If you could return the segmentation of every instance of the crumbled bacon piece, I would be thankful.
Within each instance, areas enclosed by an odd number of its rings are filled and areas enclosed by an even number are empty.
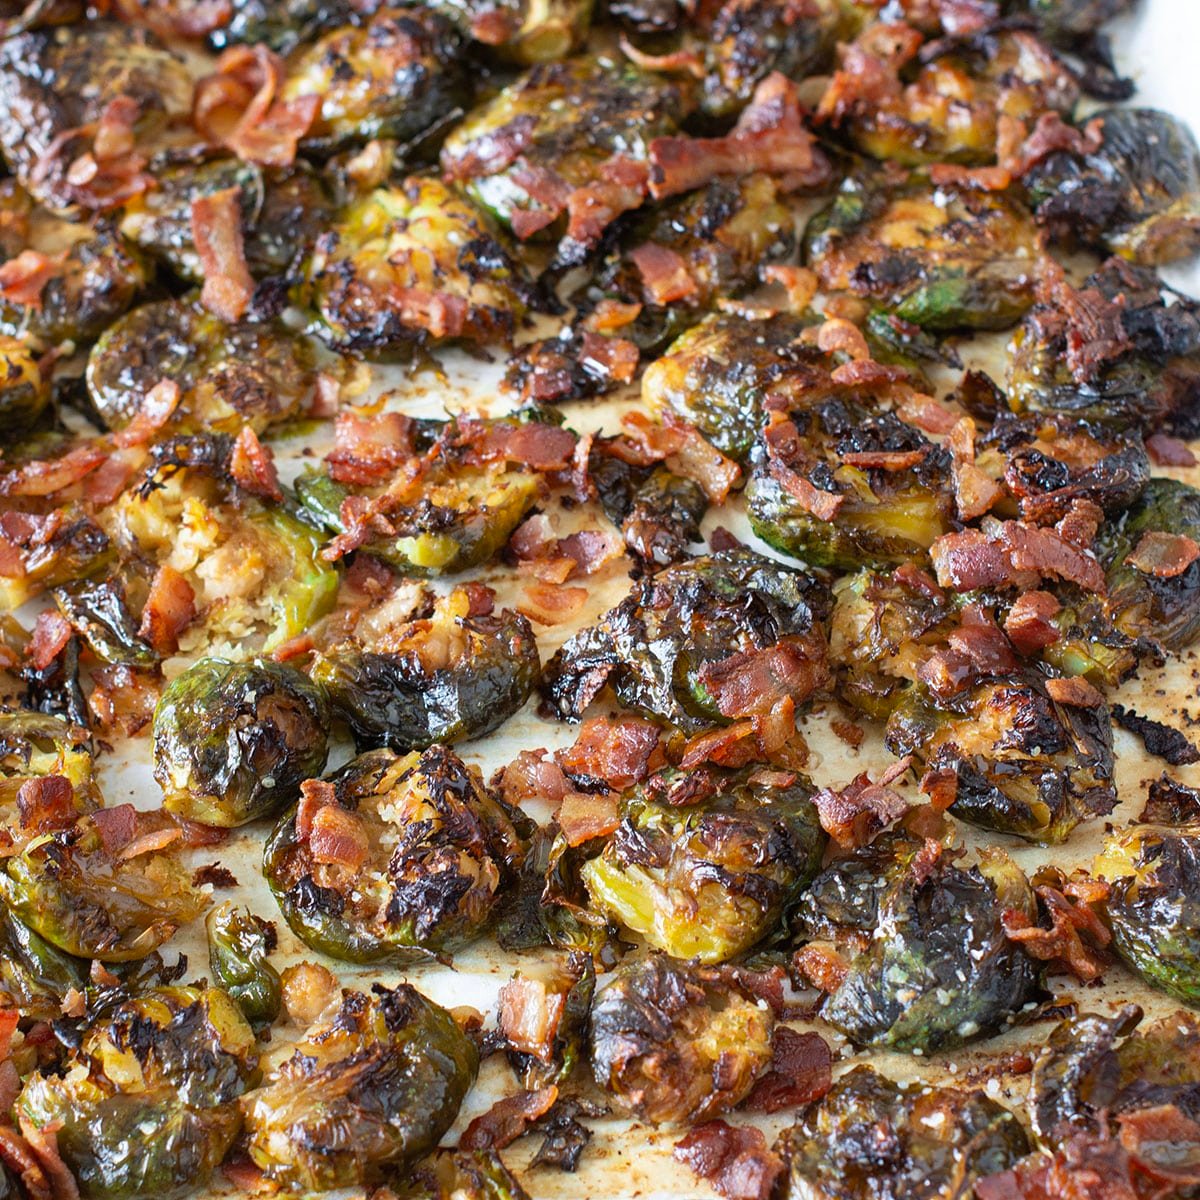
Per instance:
[[[575,586],[562,586],[555,584],[536,581],[525,586],[521,603],[517,605],[518,610],[533,621],[543,625],[557,625],[569,620],[586,604],[589,594],[586,588]]]
[[[570,787],[562,767],[552,759],[546,759],[544,750],[532,751],[522,751],[506,766],[501,774],[500,791],[509,804],[522,805],[531,800],[540,800],[555,806],[560,804]]]
[[[180,840],[183,836],[183,830],[177,826],[147,830],[134,838],[131,842],[120,849],[115,856],[117,862],[127,861],[145,854],[155,853]]]
[[[1055,531],[1066,541],[1083,550],[1089,550],[1104,519],[1103,510],[1092,501],[1081,497],[1074,497],[1071,501],[1067,511],[1055,524]]]
[[[904,815],[913,805],[889,785],[905,774],[911,766],[911,758],[907,757],[887,768],[874,783],[865,771],[841,789],[823,788],[812,797],[821,825],[839,847],[849,850],[866,845],[881,831]]]
[[[1081,128],[1065,123],[1057,112],[1051,111],[1040,114],[1032,133],[1018,144],[1004,146],[999,156],[1002,166],[1014,177],[1018,178],[1052,154],[1064,152],[1083,156],[1097,152],[1102,144],[1102,121],[1094,120],[1088,122]],[[1025,127],[1022,123],[1020,128],[1023,135]]]
[[[19,1118],[20,1132],[37,1162],[48,1184],[51,1200],[79,1200],[80,1192],[75,1178],[61,1156],[57,1141],[57,1123],[51,1123],[39,1128],[22,1114]]]
[[[987,615],[968,608],[963,614],[962,624],[947,635],[947,645],[929,655],[918,668],[918,678],[935,694],[944,698],[956,695],[979,678],[1007,674],[1017,669],[1018,664],[1008,639]]]
[[[107,460],[109,452],[100,441],[83,444],[54,459],[34,460],[26,462],[0,477],[0,494],[33,497],[51,495],[83,480],[87,475],[96,470]]]
[[[581,845],[595,838],[607,836],[616,830],[620,822],[620,814],[616,797],[610,793],[598,794],[568,791],[564,796],[556,814],[559,825],[567,844],[573,847]]]
[[[1184,573],[1200,555],[1200,546],[1191,538],[1184,535],[1158,531],[1147,531],[1142,535],[1134,549],[1124,560],[1140,572],[1160,578],[1174,578]]]
[[[837,317],[829,317],[821,325],[805,331],[804,339],[813,341],[822,352],[829,354],[844,353],[854,362],[868,362],[871,358],[869,346],[862,331],[850,321]]]
[[[17,792],[17,808],[22,828],[44,832],[67,827],[75,820],[74,789],[70,780],[61,775],[51,774],[29,779],[22,783]]]
[[[939,435],[948,433],[955,427],[961,415],[953,409],[932,397],[917,392],[913,392],[902,398],[897,407],[897,415],[903,420],[919,428],[925,432]]]
[[[820,1099],[829,1091],[832,1081],[832,1056],[829,1046],[818,1033],[800,1033],[785,1026],[779,1026],[774,1031],[772,1045],[772,1063],[766,1073],[757,1080],[745,1103],[747,1110],[773,1113],[811,1103]]]
[[[1189,467],[1197,464],[1197,459],[1186,443],[1180,439],[1161,432],[1157,432],[1146,438],[1145,445],[1152,462],[1160,466],[1172,466]]]
[[[34,669],[38,671],[44,671],[53,663],[66,647],[72,635],[72,629],[68,622],[57,611],[45,610],[39,614],[35,622],[33,633],[26,652]]]
[[[215,192],[199,195],[192,200],[190,214],[192,236],[200,262],[204,281],[201,293],[201,303],[211,312],[230,324],[240,320],[247,310],[254,291],[254,283],[245,258],[239,187],[230,187]]]
[[[811,515],[820,521],[833,521],[846,501],[845,494],[819,489],[806,478],[778,459],[771,458],[768,467],[769,473],[776,482]]]
[[[382,481],[413,455],[411,436],[412,419],[399,412],[382,412],[365,416],[351,409],[338,412],[334,426],[334,448],[325,458],[332,478],[341,483],[368,485]]]
[[[169,654],[177,648],[179,636],[196,616],[195,595],[193,588],[184,576],[165,562],[157,569],[142,613],[138,632],[159,654]]]
[[[1106,592],[1104,571],[1098,562],[1056,531],[1033,527],[1014,521],[1004,521],[992,533],[971,529],[943,535],[931,546],[931,556],[939,584],[960,592],[979,589],[1011,587],[1021,589],[1033,587],[1041,578],[1060,578],[1099,594]]]
[[[367,859],[370,848],[367,831],[358,815],[336,804],[322,804],[312,816],[308,840],[309,851],[315,861],[347,868],[350,872],[358,870]]]
[[[696,296],[697,285],[684,260],[677,252],[654,242],[646,242],[630,251],[630,257],[641,276],[648,300],[655,305],[663,306]]]
[[[460,1138],[459,1150],[501,1150],[525,1134],[530,1125],[548,1112],[558,1098],[558,1088],[552,1085],[538,1090],[524,1092],[499,1100],[485,1113],[470,1122]]]
[[[1004,621],[1005,632],[1018,652],[1027,657],[1035,655],[1043,649],[1059,640],[1060,633],[1051,620],[1061,611],[1061,605],[1053,595],[1044,591],[1036,590],[1023,593],[1017,598]]]
[[[552,1061],[560,1024],[566,1008],[567,993],[549,990],[541,980],[519,976],[507,982],[500,990],[498,1005],[498,1027],[508,1047],[548,1063]]]
[[[248,425],[243,427],[234,443],[229,462],[229,471],[235,483],[245,491],[265,499],[280,502],[284,497],[281,489],[272,451],[260,441],[253,429]]]
[[[1060,678],[1054,677],[1046,680],[1046,689],[1051,698],[1058,703],[1074,707],[1094,708],[1103,705],[1104,699],[1101,693],[1082,676]]]
[[[0,296],[9,303],[36,311],[41,309],[42,292],[48,282],[60,275],[67,256],[67,251],[49,255],[27,247],[14,257],[0,265]]]
[[[147,444],[170,421],[180,402],[182,394],[177,381],[164,378],[148,390],[132,419],[125,427],[113,435],[113,441],[118,447],[127,448]]]
[[[336,790],[333,784],[323,780],[311,779],[302,782],[300,786],[301,797],[297,809],[295,828],[297,840],[301,842],[307,841],[311,834],[317,814],[324,807],[337,805]]]
[[[590,718],[584,722],[574,743],[556,756],[557,762],[571,775],[583,775],[602,780],[610,787],[620,791],[646,779],[652,771],[662,764],[663,754],[660,744],[660,729],[652,723],[634,716],[623,715],[614,717],[605,716]]]
[[[802,315],[807,311],[819,287],[818,280],[814,272],[806,268],[780,264],[768,264],[762,268],[761,274],[764,283],[781,285],[786,291],[790,310],[797,315]]]
[[[813,635],[803,639],[791,638],[755,651],[734,653],[718,661],[706,663],[700,670],[699,678],[712,697],[719,712],[727,718],[739,718],[770,712],[785,696],[795,702],[805,699],[829,679],[822,639]]]
[[[1039,960],[1058,964],[1069,970],[1082,982],[1090,982],[1101,975],[1107,963],[1103,950],[1111,942],[1111,935],[1107,927],[1086,903],[1075,903],[1057,888],[1043,884],[1035,888],[1051,923],[1048,929],[1030,920],[1026,913],[1016,910],[1007,910],[1001,915],[1005,935],[1011,940],[1019,943],[1028,954]]]
[[[102,846],[106,853],[115,858],[136,836],[138,820],[137,810],[129,803],[101,809],[91,815],[91,821],[100,837]]]
[[[1004,191],[1011,185],[1012,177],[1008,169],[1002,166],[967,167],[959,164],[937,163],[930,166],[930,180],[936,187],[962,187],[985,191]]]
[[[768,1148],[763,1132],[757,1128],[730,1125],[720,1119],[698,1125],[675,1145],[674,1157],[689,1166],[697,1176],[708,1181],[716,1192],[726,1200],[768,1200],[784,1170],[783,1160]]]

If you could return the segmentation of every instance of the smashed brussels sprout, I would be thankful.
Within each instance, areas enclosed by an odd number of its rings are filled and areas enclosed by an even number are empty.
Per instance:
[[[592,1006],[590,1046],[595,1080],[620,1111],[653,1124],[680,1124],[712,1118],[740,1103],[771,1062],[774,1020],[769,1009],[720,984],[707,983],[693,968],[655,954],[621,968],[598,990]]]
[[[220,827],[233,827],[272,813],[297,799],[301,782],[319,774],[326,763],[329,716],[323,690],[295,668],[263,658],[241,662],[204,658],[170,682],[156,706],[153,725],[155,778],[163,790],[165,808],[189,820]]]
[[[839,1078],[821,1101],[809,1109],[797,1124],[782,1132],[774,1148],[788,1167],[783,1200],[957,1200],[971,1195],[974,1181],[1009,1168],[1030,1149],[1022,1124],[1011,1112],[979,1090],[932,1086],[903,1088],[868,1066],[859,1066]]]
[[[417,963],[470,941],[494,918],[498,897],[520,869],[531,829],[527,819],[491,795],[477,772],[442,745],[403,756],[383,748],[360,755],[335,774],[330,782],[307,784],[301,804],[281,819],[264,847],[264,873],[292,930],[307,944],[335,958],[358,962]]]
[[[710,768],[687,776],[670,771],[652,778],[622,799],[621,822],[600,855],[584,864],[581,873],[594,909],[644,937],[651,946],[678,958],[717,964],[744,952],[775,930],[785,910],[819,869],[825,840],[812,799],[813,785],[801,775],[748,769],[730,773]]]
[[[359,749],[386,746],[402,751],[478,738],[497,728],[523,705],[535,688],[540,666],[536,640],[527,618],[510,610],[472,615],[469,591],[460,587],[436,602],[429,616],[396,626],[368,646],[347,640],[318,655],[311,669],[312,678],[327,692],[334,712],[349,724]]]
[[[282,978],[268,960],[275,934],[269,924],[246,910],[238,910],[228,902],[210,911],[206,920],[209,964],[214,979],[236,1003],[247,1020],[255,1024],[269,1024],[279,1015],[282,999]]]
[[[297,1191],[324,1191],[372,1184],[403,1175],[423,1155],[434,1148],[452,1124],[478,1070],[478,1050],[449,1014],[404,982],[391,990],[375,984],[372,996],[345,990],[339,1011],[332,1018],[309,1029],[293,1055],[269,1076],[262,1087],[242,1098],[250,1157],[272,1183]]]
[[[87,1200],[122,1200],[134,1196],[169,1197],[203,1184],[227,1153],[243,1124],[236,1100],[258,1080],[257,1057],[253,1032],[230,997],[218,988],[178,987],[153,990],[107,1011],[86,1028],[62,1075],[36,1073],[27,1081],[17,1101],[18,1115],[40,1129],[57,1128],[57,1146]]]

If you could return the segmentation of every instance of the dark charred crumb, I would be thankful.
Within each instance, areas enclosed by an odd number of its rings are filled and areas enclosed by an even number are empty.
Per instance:
[[[193,873],[192,878],[193,886],[211,885],[216,889],[225,889],[236,888],[239,884],[238,879],[231,870],[219,863],[215,862],[198,867]]]
[[[1184,765],[1200,761],[1200,750],[1179,731],[1118,704],[1113,704],[1110,710],[1114,720],[1120,727],[1138,736],[1149,753],[1162,759],[1172,766]]]

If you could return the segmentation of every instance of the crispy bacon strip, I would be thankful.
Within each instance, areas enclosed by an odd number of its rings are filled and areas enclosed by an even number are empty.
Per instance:
[[[1032,656],[1059,640],[1060,633],[1051,620],[1062,609],[1059,602],[1051,593],[1036,590],[1023,593],[1016,601],[1005,618],[1004,627],[1010,640],[1019,653],[1027,657]]]
[[[1106,594],[1105,574],[1098,561],[1056,531],[1026,525],[1020,522],[1004,521],[989,533],[974,528],[944,535],[935,541],[930,551],[939,584],[960,592],[986,588],[1030,588],[1043,578],[1057,578],[1075,583],[1089,591]]]
[[[503,1149],[522,1136],[531,1124],[548,1112],[558,1098],[558,1088],[552,1085],[535,1091],[524,1092],[499,1100],[485,1113],[471,1121],[460,1138],[459,1146],[461,1150],[476,1150]]]
[[[308,840],[309,849],[314,861],[344,867],[350,871],[357,871],[367,859],[370,848],[367,832],[360,818],[354,813],[336,804],[322,804],[312,816]]]
[[[819,1034],[813,1032],[801,1033],[782,1025],[774,1030],[772,1045],[772,1063],[767,1072],[757,1080],[745,1103],[747,1110],[773,1113],[811,1103],[821,1098],[829,1091],[832,1081],[832,1054],[829,1046]]]
[[[584,722],[574,743],[556,756],[558,763],[572,775],[583,775],[602,780],[610,787],[620,791],[643,781],[663,762],[659,728],[655,724],[634,716],[623,715],[614,717],[603,716],[590,718]]]
[[[192,201],[190,215],[192,236],[200,259],[204,280],[200,301],[210,311],[230,323],[238,321],[246,312],[254,292],[254,283],[245,258],[239,188],[231,187],[215,192],[197,196]]]
[[[1148,531],[1142,535],[1134,550],[1129,554],[1125,561],[1143,574],[1152,575],[1158,578],[1174,578],[1184,573],[1200,555],[1200,546],[1191,538],[1185,535],[1156,531]]]
[[[713,1120],[696,1126],[675,1146],[674,1155],[676,1159],[690,1167],[696,1175],[710,1183],[715,1191],[726,1200],[768,1200],[784,1170],[783,1160],[767,1147],[765,1135],[757,1128],[731,1125],[721,1120]]]
[[[113,435],[113,443],[122,449],[147,444],[169,422],[181,400],[181,391],[176,381],[164,378],[149,389],[130,422],[122,429]]]
[[[905,774],[912,765],[911,757],[906,757],[885,770],[876,782],[864,771],[842,789],[823,788],[812,797],[822,827],[841,848],[849,850],[866,845],[881,831],[904,815],[913,805],[889,785]]]
[[[621,820],[616,797],[610,793],[601,795],[569,791],[564,796],[557,813],[558,822],[567,844],[573,847],[581,845],[597,837],[607,836],[616,830]]]
[[[165,563],[157,569],[142,614],[138,632],[159,654],[168,654],[177,649],[179,636],[196,616],[195,593],[187,579],[176,569]]]
[[[654,242],[645,242],[630,252],[630,257],[641,276],[643,285],[650,303],[662,306],[693,297],[697,291],[697,285],[684,260],[677,252]]]
[[[47,283],[59,276],[67,257],[66,250],[50,255],[27,248],[0,266],[0,296],[10,303],[37,311],[42,308],[42,293]]]
[[[230,456],[229,469],[234,482],[245,491],[268,500],[279,502],[284,499],[271,449],[263,444],[250,426],[244,426],[237,437]]]

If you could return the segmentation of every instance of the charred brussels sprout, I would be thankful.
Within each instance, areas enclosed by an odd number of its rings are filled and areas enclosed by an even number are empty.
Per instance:
[[[171,1197],[204,1183],[236,1139],[242,1123],[236,1100],[258,1079],[254,1034],[229,996],[217,988],[175,987],[152,991],[109,1010],[86,1029],[62,1076],[37,1074],[28,1079],[17,1101],[18,1115],[38,1128],[57,1128],[57,1146],[88,1200],[120,1200],[135,1196]]]
[[[14,540],[10,534],[10,545],[15,544],[20,561],[8,563],[0,574],[0,606],[12,612],[47,589],[99,573],[112,560],[114,547],[108,535],[78,502],[48,506],[40,513],[49,519],[35,523],[13,522],[7,527],[20,531]],[[24,517],[29,511],[29,504],[21,504],[1,511],[14,511]],[[3,407],[3,397],[0,391],[0,412]]]
[[[7,824],[11,815],[22,829],[37,831],[42,819],[70,824],[75,815],[82,815],[100,806],[101,798],[95,779],[93,757],[86,731],[56,716],[26,710],[0,711],[0,818]],[[38,802],[21,804],[20,792],[26,782],[53,776],[71,785],[45,809]]]
[[[89,984],[88,963],[61,951],[14,917],[6,908],[0,907],[0,995],[6,1006],[18,1008],[24,1017],[52,1022],[60,1017],[66,995],[72,988],[81,991]]]
[[[868,946],[850,960],[843,980],[826,1000],[821,1015],[857,1045],[926,1053],[950,1047],[1001,1030],[1033,994],[1036,974],[1031,961],[1006,935],[1000,917],[1007,909],[1033,914],[1033,894],[1019,867],[997,850],[967,871],[952,864],[952,857],[939,842],[922,843],[903,835],[886,835],[852,857],[831,866],[814,880],[797,907],[797,929],[808,938],[829,938],[855,949]]]
[[[318,367],[312,345],[272,324],[227,324],[203,308],[196,299],[180,298],[141,306],[114,323],[92,348],[87,365],[87,388],[97,411],[111,430],[125,426],[141,409],[150,390],[163,379],[177,383],[181,394],[172,419],[175,428],[195,432],[236,431],[246,424],[260,432],[269,425],[295,415],[311,393]]]
[[[398,1194],[405,1200],[530,1200],[517,1179],[506,1167],[498,1154],[491,1150],[448,1150],[440,1149],[413,1170],[411,1180]]]
[[[708,499],[701,486],[692,480],[677,475],[664,467],[658,467],[631,490],[628,508],[619,516],[626,548],[649,570],[664,567],[687,558],[689,546],[701,540],[701,522],[708,508]]]
[[[83,128],[98,120],[110,102],[123,97],[136,102],[139,118],[135,130],[140,139],[171,118],[189,114],[194,84],[182,60],[161,46],[153,35],[120,22],[97,20],[20,34],[0,41],[0,150],[12,171],[33,195],[53,208],[63,209],[82,199],[97,207],[113,200],[76,188],[68,172],[74,159],[89,148]]]
[[[352,991],[344,992],[341,1008],[331,1020],[310,1029],[292,1057],[278,1067],[261,1088],[243,1098],[249,1155],[272,1183],[298,1191],[323,1191],[369,1184],[406,1173],[422,1155],[433,1149],[452,1124],[478,1070],[478,1051],[448,1013],[403,982],[391,991],[377,984],[371,997]]]
[[[274,941],[273,931],[269,925],[246,910],[239,910],[227,903],[210,911],[206,923],[210,970],[216,983],[225,990],[240,1009],[247,1020],[255,1024],[270,1024],[280,1012],[282,994],[281,976],[270,963],[268,957]]]
[[[591,1055],[595,1080],[622,1112],[654,1124],[695,1122],[714,1117],[738,1104],[749,1092],[758,1076],[771,1065],[773,1021],[770,1010],[722,986],[707,983],[693,968],[653,954],[619,970],[596,994],[591,1014]]]
[[[44,377],[31,348],[20,338],[0,334],[0,433],[11,435],[27,433],[46,409],[50,401],[50,381]]]
[[[1036,228],[1027,211],[1004,194],[957,184],[932,185],[923,174],[915,174],[905,183],[889,186],[867,177],[848,177],[833,202],[810,220],[805,232],[805,255],[826,292],[848,292],[886,307],[894,317],[926,330],[1001,329],[1014,324],[1033,302],[1040,253]]]
[[[401,757],[386,749],[364,753],[340,770],[330,783],[307,785],[301,805],[280,820],[264,849],[264,873],[290,926],[305,943],[336,958],[358,962],[416,962],[461,945],[478,935],[494,915],[499,894],[521,867],[530,830],[527,819],[490,795],[478,773],[442,746]]]
[[[819,622],[828,608],[823,586],[813,577],[747,551],[733,550],[684,562],[643,580],[618,606],[569,640],[544,669],[542,691],[560,717],[575,720],[607,683],[622,704],[692,732],[751,714],[756,702],[799,704],[826,681],[825,645]],[[744,706],[725,687],[727,670],[756,654],[771,658],[771,686]]]
[[[1101,25],[1133,7],[1135,0],[1017,0],[1011,6],[1018,11],[1025,10],[1037,18],[1041,30],[1054,41],[1069,41],[1095,32]]]
[[[208,901],[190,882],[190,874],[172,853],[150,849],[132,856],[123,853],[134,846],[139,824],[130,817],[127,846],[106,846],[101,830],[113,828],[97,817],[83,817],[68,829],[31,839],[20,854],[7,859],[0,877],[0,894],[16,917],[51,944],[72,955],[108,962],[121,962],[145,957],[203,911]]]
[[[53,598],[61,614],[102,662],[113,664],[118,663],[149,670],[157,663],[159,656],[137,631],[139,627],[130,604],[125,583],[120,574],[115,573],[103,579],[75,581],[53,589]],[[140,582],[135,575],[131,582]]]
[[[267,815],[296,800],[302,782],[319,774],[326,762],[328,711],[323,690],[295,668],[263,658],[237,663],[221,659],[203,659],[172,680],[157,703],[153,725],[155,777],[164,793],[164,808],[193,821],[220,827],[237,826]]]
[[[1155,478],[1150,481],[1139,500],[1120,517],[1102,527],[1097,542],[1097,555],[1105,566],[1108,592],[1107,606],[1118,629],[1129,636],[1151,638],[1170,650],[1183,650],[1200,635],[1200,561],[1187,559],[1190,549],[1181,557],[1168,556],[1161,564],[1154,559],[1154,547],[1161,543],[1170,552],[1178,538],[1200,541],[1200,492],[1184,483],[1164,478]]]
[[[336,235],[320,239],[307,266],[303,298],[319,315],[315,331],[333,347],[371,353],[395,352],[419,340],[509,341],[526,308],[531,288],[522,270],[486,216],[435,177],[412,176],[398,186],[379,188],[352,202],[336,219]]]
[[[1030,1149],[1023,1127],[1013,1114],[981,1091],[947,1087],[903,1087],[863,1065],[840,1077],[820,1103],[811,1107],[797,1124],[781,1133],[775,1147],[787,1166],[784,1200],[954,1200],[971,1195],[974,1181],[1010,1168]]]
[[[229,159],[166,167],[156,173],[156,187],[126,204],[120,228],[123,234],[142,249],[166,263],[177,276],[192,283],[202,283],[204,274],[191,229],[191,205],[195,199],[234,187],[238,192],[246,262],[255,279],[284,274],[301,252],[309,248],[330,221],[333,209],[326,186],[318,173],[300,164],[293,168],[266,168]]]
[[[299,45],[309,43],[325,31],[350,22],[378,5],[375,0],[254,0],[231,0],[228,19],[211,32],[208,39],[211,46],[220,50],[236,44],[264,43],[277,52],[286,55]]]
[[[1114,884],[1106,909],[1117,953],[1135,972],[1151,983],[1194,1005],[1200,1005],[1200,827],[1188,826],[1137,825],[1110,836],[1093,866],[1093,874]]]
[[[697,775],[665,774],[653,777],[622,800],[622,821],[600,855],[586,863],[581,872],[594,908],[644,937],[651,946],[678,958],[718,964],[747,950],[776,929],[785,910],[819,869],[825,838],[811,800],[812,784],[802,776],[775,773],[768,779],[750,769],[728,774],[714,768]],[[672,797],[682,791],[684,803]]]
[[[490,51],[508,61],[523,65],[529,65],[561,59],[576,49],[586,36],[594,7],[593,0],[438,0],[434,6]]]
[[[346,641],[319,655],[311,670],[313,679],[328,693],[334,712],[349,724],[359,748],[385,746],[404,751],[477,738],[497,728],[523,705],[535,687],[540,668],[536,640],[527,618],[511,611],[472,615],[470,594],[461,587],[437,602],[430,616],[390,629],[377,645],[364,646]]]
[[[1140,263],[1165,263],[1193,255],[1200,246],[1200,149],[1187,125],[1162,111],[1132,108],[1107,110],[1087,119],[1087,129],[1100,128],[1099,146],[1080,140],[1088,149],[1081,151],[1063,150],[1048,156],[1025,175],[1024,182],[1037,218],[1057,239],[1098,247]]]
[[[1111,721],[1106,704],[1087,706],[1055,700],[1043,674],[1033,671],[980,682],[954,696],[940,698],[923,688],[915,689],[890,716],[884,741],[894,754],[913,754],[930,769],[955,775],[954,815],[983,828],[1049,843],[1063,842],[1080,822],[1109,813],[1116,804]]]

